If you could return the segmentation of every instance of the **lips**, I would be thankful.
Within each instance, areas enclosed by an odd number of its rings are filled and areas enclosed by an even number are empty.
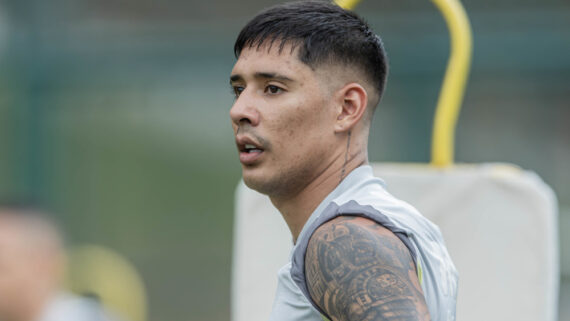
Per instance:
[[[256,145],[250,144],[245,144],[244,149],[243,151],[247,153],[253,153],[262,152],[262,149],[257,147]]]
[[[258,143],[254,140],[246,136],[237,136],[236,139],[236,144],[238,148],[240,162],[245,165],[254,165],[260,159],[264,152],[264,148]]]

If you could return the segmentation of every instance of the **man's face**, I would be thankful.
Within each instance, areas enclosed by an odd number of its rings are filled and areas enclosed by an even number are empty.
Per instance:
[[[335,110],[332,106],[333,99],[332,90],[323,78],[324,73],[316,72],[297,58],[297,51],[286,45],[280,52],[276,44],[270,48],[266,46],[246,48],[242,51],[231,73],[231,84],[236,94],[236,99],[230,113],[245,182],[249,187],[271,196],[283,196],[298,192],[310,182],[330,164],[332,142],[334,135]]]
[[[28,294],[29,289],[34,287],[34,277],[33,258],[23,239],[18,226],[0,217],[0,295],[2,298],[0,305],[0,319],[4,316],[11,315],[13,311],[27,308]]]
[[[46,292],[51,290],[56,277],[51,266],[53,258],[47,256],[42,249],[42,245],[31,239],[30,234],[22,224],[22,222],[3,216],[0,212],[0,299],[0,320],[16,318],[30,315],[30,309],[36,308],[41,302]]]

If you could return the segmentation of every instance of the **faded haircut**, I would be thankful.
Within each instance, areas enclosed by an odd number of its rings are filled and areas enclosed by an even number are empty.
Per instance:
[[[382,95],[385,87],[388,67],[385,51],[380,37],[375,34],[365,21],[354,13],[329,2],[321,1],[297,1],[274,6],[264,10],[252,19],[240,32],[234,46],[235,55],[237,59],[244,48],[259,47],[267,43],[270,47],[277,44],[282,51],[286,44],[291,44],[293,49],[298,48],[298,56],[299,60],[314,70],[324,64],[337,64],[357,69],[366,77],[366,81],[375,89],[379,100]]]

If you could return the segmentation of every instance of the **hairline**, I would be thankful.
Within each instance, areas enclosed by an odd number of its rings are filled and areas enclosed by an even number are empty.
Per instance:
[[[0,204],[0,218],[4,217],[11,224],[18,230],[18,234],[26,244],[30,245],[34,244],[32,248],[41,248],[55,250],[59,252],[63,252],[65,245],[65,236],[60,226],[48,211],[33,206],[19,205],[14,206],[10,205],[5,206]]]
[[[302,59],[302,46],[304,42],[302,38],[286,38],[273,35],[266,35],[268,36],[251,38],[245,41],[242,47],[235,51],[236,58],[238,59],[244,49],[265,50],[270,52],[276,43],[279,43],[278,48],[278,54],[282,54],[287,46],[290,46],[290,54],[303,64],[309,68],[318,75],[317,69],[325,67],[333,68],[334,67],[352,69],[356,71],[359,75],[356,82],[365,88],[369,88],[373,92],[368,94],[368,102],[367,110],[369,110],[370,120],[380,100],[380,94],[374,83],[360,65],[348,62],[343,62],[331,52],[325,59],[317,60],[310,63]]]

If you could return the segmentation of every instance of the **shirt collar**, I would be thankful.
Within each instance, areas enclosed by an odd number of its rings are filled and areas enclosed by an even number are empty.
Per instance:
[[[374,178],[372,166],[368,165],[361,165],[350,172],[337,186],[332,192],[328,194],[312,213],[307,221],[304,225],[301,231],[293,248],[294,249],[299,242],[304,236],[306,228],[310,226],[313,221],[318,218],[320,214],[328,205],[333,200],[337,198],[348,191],[353,188],[360,183],[366,181],[370,178]],[[381,180],[382,186],[384,184]]]

